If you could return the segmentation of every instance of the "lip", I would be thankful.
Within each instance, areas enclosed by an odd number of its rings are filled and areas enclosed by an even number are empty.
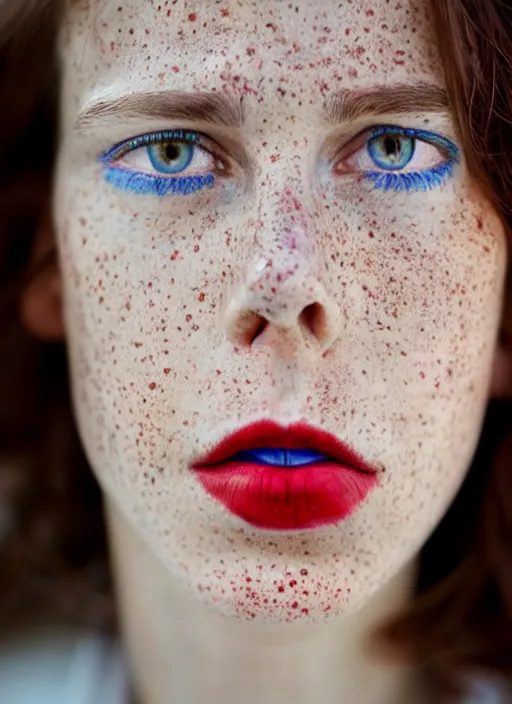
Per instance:
[[[377,472],[353,450],[333,435],[302,422],[285,427],[270,421],[261,421],[239,429],[225,438],[209,452],[192,463],[191,468],[206,491],[232,513],[257,528],[276,530],[305,530],[335,524],[351,515],[377,483]],[[325,455],[325,460],[293,468],[256,463],[232,458],[241,451],[267,447],[290,449],[309,448]]]

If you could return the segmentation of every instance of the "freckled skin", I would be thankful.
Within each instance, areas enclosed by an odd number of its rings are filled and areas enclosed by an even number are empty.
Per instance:
[[[474,452],[484,414],[501,305],[506,260],[504,232],[497,218],[469,178],[464,159],[444,186],[428,192],[384,192],[353,176],[337,176],[322,147],[333,139],[340,151],[361,130],[379,123],[434,130],[456,141],[454,122],[437,114],[390,115],[333,130],[320,112],[324,99],[334,92],[401,83],[443,84],[442,71],[423,2],[257,2],[191,3],[97,2],[69,11],[60,36],[63,62],[62,133],[56,189],[55,212],[62,266],[74,402],[83,444],[100,483],[165,566],[198,600],[236,618],[265,621],[318,621],[353,611],[364,603],[419,550],[457,492]],[[334,433],[379,469],[379,485],[351,517],[339,525],[299,534],[278,534],[254,529],[228,513],[205,492],[187,468],[192,459],[241,426],[267,417],[283,424],[303,420]],[[95,99],[132,92],[169,89],[227,92],[242,97],[247,124],[228,135],[246,158],[239,164],[229,146],[222,151],[233,172],[210,190],[179,199],[136,195],[116,190],[103,181],[97,156],[121,140],[160,129],[197,129],[219,144],[227,134],[206,125],[165,123],[161,119],[116,121],[81,135],[72,131],[78,112]]]

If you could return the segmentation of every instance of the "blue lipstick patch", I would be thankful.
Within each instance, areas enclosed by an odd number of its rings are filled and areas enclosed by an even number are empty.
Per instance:
[[[256,449],[243,451],[235,455],[232,459],[233,460],[278,466],[293,467],[302,466],[328,459],[326,455],[307,448],[284,449],[280,448],[258,448]]]

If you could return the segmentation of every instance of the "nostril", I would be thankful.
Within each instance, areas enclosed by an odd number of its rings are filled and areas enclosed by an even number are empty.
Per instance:
[[[300,324],[307,328],[316,339],[323,342],[326,332],[326,315],[324,307],[316,302],[306,306],[299,315],[299,320]]]
[[[252,330],[248,331],[248,345],[252,344],[257,337],[264,331],[268,324],[268,322],[263,317],[259,316],[255,316],[256,319],[253,322]]]
[[[264,330],[268,324],[267,320],[262,316],[252,312],[247,311],[238,318],[231,328],[230,333],[230,339],[236,344],[242,347],[250,347],[256,339]]]

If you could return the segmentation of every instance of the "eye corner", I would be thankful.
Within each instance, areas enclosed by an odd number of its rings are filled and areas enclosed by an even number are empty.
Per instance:
[[[99,155],[98,160],[101,163],[105,165],[110,165],[118,159],[123,155],[122,150],[122,143],[110,148]]]

